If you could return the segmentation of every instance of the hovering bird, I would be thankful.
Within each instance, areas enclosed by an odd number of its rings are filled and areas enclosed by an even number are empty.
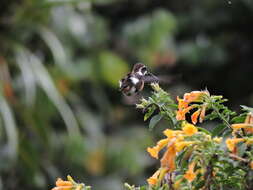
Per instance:
[[[146,83],[158,82],[159,81],[157,77],[152,74],[153,73],[148,72],[147,68],[144,64],[140,63],[136,63],[138,64],[135,64],[131,72],[129,73],[123,78],[119,81],[119,90],[124,94],[128,96],[134,95],[143,90],[144,86],[145,82]]]

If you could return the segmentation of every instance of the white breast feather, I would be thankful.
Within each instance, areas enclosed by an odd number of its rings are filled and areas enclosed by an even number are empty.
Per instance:
[[[140,76],[141,76],[145,75],[140,71],[139,71],[136,73]]]
[[[135,77],[131,77],[130,79],[135,86],[139,81],[139,79]]]

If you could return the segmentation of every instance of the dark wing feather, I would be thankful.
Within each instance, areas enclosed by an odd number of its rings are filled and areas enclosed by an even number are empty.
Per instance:
[[[143,81],[146,83],[150,83],[157,82],[155,83],[159,82],[159,78],[154,75],[151,73],[147,73],[146,75],[142,77]]]

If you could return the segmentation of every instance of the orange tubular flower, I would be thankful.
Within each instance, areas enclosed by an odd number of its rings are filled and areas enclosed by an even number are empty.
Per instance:
[[[169,172],[170,172],[174,171],[176,167],[175,160],[176,156],[176,152],[175,143],[172,143],[168,148],[166,152],[164,154],[160,162],[161,162],[161,167],[166,168],[167,168]]]
[[[198,132],[198,130],[194,125],[187,123],[186,124],[182,124],[184,125],[182,129],[185,134],[191,136],[196,133]]]
[[[158,159],[158,154],[161,149],[162,149],[168,144],[169,140],[168,137],[167,139],[163,139],[157,142],[157,145],[151,148],[149,147],[147,148],[147,152],[153,157],[157,159]]]
[[[236,131],[240,129],[245,129],[246,132],[251,132],[252,131],[253,133],[253,124],[241,123],[237,123],[239,124],[232,124],[231,127],[232,127],[234,131]]]
[[[206,96],[210,96],[210,93],[206,90],[204,91],[193,91],[189,93],[185,93],[184,95],[184,99],[183,100],[188,103],[195,102],[199,102],[203,101],[203,97]]]
[[[198,105],[194,105],[190,106],[184,109],[180,110],[177,111],[176,119],[179,120],[185,120],[185,117],[186,113],[187,113],[191,110],[197,106]]]
[[[65,181],[60,178],[58,178],[56,182],[56,187],[55,187],[51,190],[70,190],[74,187],[73,186],[72,182],[68,181]]]
[[[179,136],[177,135],[184,133],[180,130],[175,130],[167,129],[163,131],[164,135],[168,137],[170,139],[175,138],[173,137]]]
[[[188,180],[190,182],[192,182],[196,177],[196,173],[194,172],[195,162],[192,162],[189,166],[187,171],[184,176],[184,178]]]
[[[156,146],[152,148],[148,147],[147,150],[147,152],[153,157],[157,159],[158,159],[158,154],[160,150],[159,150],[157,146]]]
[[[185,93],[183,99],[181,99],[178,97],[177,96],[178,104],[178,110],[176,113],[176,119],[179,120],[185,120],[185,114],[189,112],[192,109],[198,106],[196,104],[189,106],[190,103],[195,102],[203,102],[205,96],[210,96],[209,92],[206,90],[204,91],[193,91],[189,93]],[[202,122],[205,116],[205,113],[207,105],[205,103],[200,110],[199,108],[196,112],[195,111],[191,118],[193,123],[196,124],[199,117],[199,121]]]
[[[180,99],[177,95],[178,107],[179,111],[180,110],[184,109],[188,107],[188,103],[183,100],[185,99]]]
[[[195,124],[196,124],[199,116],[201,112],[201,109],[199,109],[193,113],[191,117],[192,123]]]
[[[58,178],[56,182],[56,186],[70,186],[73,184],[69,181],[65,181],[60,178]]]
[[[151,185],[156,185],[158,181],[159,173],[160,175],[160,170],[157,170],[151,177],[147,179],[148,184]]]
[[[178,121],[183,120],[185,120],[185,113],[181,111],[177,111],[176,114],[176,118]]]
[[[235,153],[236,151],[236,145],[237,143],[245,141],[245,139],[241,138],[236,138],[232,139],[227,139],[226,142],[227,147],[231,152]]]

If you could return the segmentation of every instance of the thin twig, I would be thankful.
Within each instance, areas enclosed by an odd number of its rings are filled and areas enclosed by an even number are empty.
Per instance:
[[[249,163],[249,160],[247,159],[245,159],[236,155],[231,153],[232,154],[229,154],[230,157],[237,160],[247,163]]]
[[[215,154],[213,154],[212,158],[211,158],[207,167],[207,169],[204,175],[205,184],[203,188],[203,190],[210,190],[210,186],[212,181],[213,173],[213,169],[212,160],[217,158],[217,155]]]
[[[204,176],[204,178],[206,182],[205,181],[205,185],[203,189],[204,190],[209,190],[210,188],[210,186],[212,179],[213,165],[212,167],[211,163],[207,166],[207,170]]]

